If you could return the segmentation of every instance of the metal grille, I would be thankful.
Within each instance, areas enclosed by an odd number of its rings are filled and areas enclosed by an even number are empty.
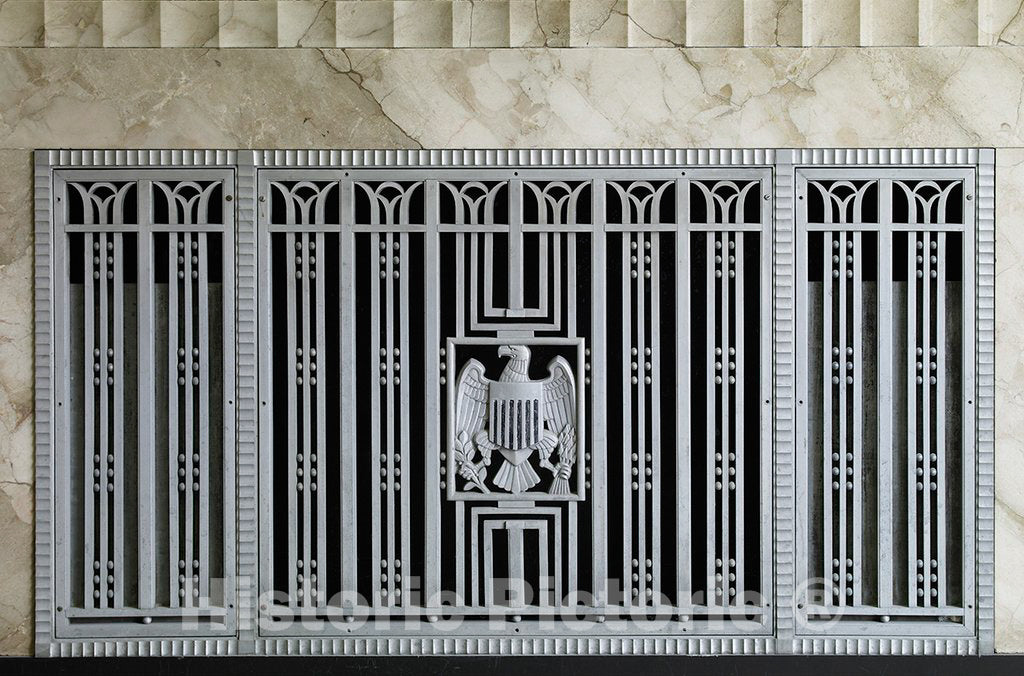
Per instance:
[[[43,654],[450,652],[973,652],[991,649],[991,151],[785,151],[171,152],[38,154],[39,530],[37,642]]]
[[[820,579],[821,585],[808,584],[805,609],[808,630],[820,623],[867,626],[900,621],[900,631],[958,635],[974,623],[973,543],[975,374],[974,353],[974,308],[974,172],[956,169],[904,170],[805,170],[797,171],[798,237],[807,254],[799,270],[807,310],[799,319],[799,341],[808,348],[800,356],[799,393],[807,400],[798,479],[808,498],[803,525],[807,538],[801,560],[807,580]]]
[[[231,504],[233,478],[232,357],[234,348],[232,271],[233,267],[232,171],[68,170],[54,173],[54,292],[59,321],[55,327],[56,470],[59,574],[57,591],[57,632],[70,636],[116,634],[161,635],[167,632],[203,634],[232,632],[234,511]]]

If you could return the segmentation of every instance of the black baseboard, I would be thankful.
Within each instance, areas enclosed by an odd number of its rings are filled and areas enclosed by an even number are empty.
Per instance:
[[[406,676],[425,674],[452,676],[540,676],[551,674],[570,676],[621,676],[667,674],[678,676],[729,675],[778,676],[871,676],[889,674],[896,676],[966,675],[997,676],[1021,676],[1024,672],[1023,654],[976,657],[811,657],[807,656],[637,657],[604,656],[594,657],[247,657],[203,658],[107,658],[47,659],[14,657],[0,658],[0,672],[7,676],[27,674],[58,674],[70,676],[123,676],[183,674],[187,675],[250,676],[293,674],[304,676],[353,673],[368,676],[379,674]]]

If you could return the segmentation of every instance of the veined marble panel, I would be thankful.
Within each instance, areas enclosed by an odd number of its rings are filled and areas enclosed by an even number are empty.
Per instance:
[[[425,48],[531,46],[608,47],[741,46],[813,46],[1018,45],[1024,43],[1024,15],[1017,0],[74,0],[5,0],[0,3],[0,46],[101,47],[350,47],[385,46]]]

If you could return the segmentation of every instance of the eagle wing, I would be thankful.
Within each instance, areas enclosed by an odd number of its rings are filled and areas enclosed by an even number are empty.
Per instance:
[[[489,402],[489,385],[491,381],[485,377],[485,371],[483,365],[475,359],[470,359],[461,370],[458,379],[456,393],[456,439],[464,431],[471,440],[477,432],[483,428],[486,422]]]
[[[576,423],[576,384],[572,369],[567,361],[562,357],[557,357],[548,363],[549,377],[543,381],[545,416],[552,431],[558,434],[569,424],[575,431]]]

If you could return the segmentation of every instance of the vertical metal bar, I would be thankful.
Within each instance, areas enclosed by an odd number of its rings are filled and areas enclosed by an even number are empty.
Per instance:
[[[946,255],[947,233],[932,234],[939,240],[935,244],[936,263],[934,268],[936,276],[935,305],[935,319],[936,325],[933,362],[937,365],[935,372],[935,436],[933,466],[934,477],[929,479],[935,483],[932,491],[935,495],[935,555],[938,565],[934,573],[937,577],[934,586],[936,593],[935,605],[941,607],[946,605],[946,542],[947,522],[945,489],[946,473],[945,463],[946,449],[946,311]]]
[[[464,536],[465,529],[465,503],[461,501],[455,501],[455,586],[456,602],[461,603],[466,603],[469,597],[466,591],[466,583],[465,574],[466,570]],[[466,234],[460,232],[455,235],[456,251],[456,286],[455,290],[456,302],[456,322],[455,331],[456,337],[464,337],[466,321],[465,312],[465,242]],[[456,476],[448,476],[449,486],[455,489]],[[448,376],[453,377],[454,373]]]
[[[675,412],[676,421],[675,436],[675,497],[677,506],[676,525],[676,606],[687,607],[692,604],[692,551],[691,462],[692,444],[691,397],[691,340],[690,333],[692,320],[691,299],[691,238],[688,214],[688,185],[685,179],[676,179],[676,238],[675,279],[676,283],[675,344],[676,367]]]
[[[833,406],[832,402],[833,382],[837,382],[838,374],[833,348],[832,306],[833,302],[834,276],[839,270],[833,266],[837,241],[833,232],[823,232],[822,334],[823,338],[822,368],[823,374],[822,390],[823,410],[822,414],[823,502],[822,520],[823,528],[823,567],[826,579],[832,586],[833,592],[829,600],[829,604],[835,604],[837,595],[841,597],[840,585],[836,584],[839,571],[833,553],[834,544],[833,531],[835,516],[833,506],[833,492],[839,477],[834,475],[838,467],[833,461]]]
[[[963,291],[960,308],[962,315],[962,350],[958,364],[962,374],[962,391],[957,405],[963,413],[960,438],[962,466],[959,487],[963,496],[960,515],[963,552],[960,573],[963,584],[963,604],[967,605],[964,624],[992,631],[992,534],[978,531],[980,516],[988,512],[987,518],[992,520],[992,468],[993,432],[991,423],[994,367],[993,303],[994,299],[994,202],[992,193],[994,181],[993,151],[988,151],[988,161],[970,174],[963,187],[966,200],[976,197],[975,207],[970,200],[964,203],[963,249],[961,258]],[[993,636],[982,633],[979,642],[993,651]]]
[[[766,172],[762,179],[761,228],[757,234],[751,236],[758,252],[756,272],[759,284],[758,341],[757,347],[760,351],[758,382],[758,429],[759,487],[755,494],[760,501],[759,518],[756,532],[760,542],[757,551],[759,567],[761,604],[769,603],[766,599],[777,599],[776,606],[788,604],[792,613],[793,601],[776,595],[776,582],[780,577],[791,582],[796,559],[800,561],[796,569],[806,565],[806,559],[793,544],[794,518],[789,507],[789,541],[784,544],[785,536],[775,537],[774,527],[777,517],[785,510],[776,510],[774,501],[776,472],[783,474],[790,487],[795,483],[794,464],[791,459],[781,461],[792,452],[777,452],[774,443],[777,428],[792,431],[793,411],[785,409],[778,422],[772,413],[775,402],[774,374],[788,372],[786,385],[778,395],[792,404],[792,370],[794,366],[793,349],[774,349],[776,335],[791,347],[796,333],[790,319],[788,329],[776,328],[775,321],[791,314],[793,306],[792,276],[800,268],[785,260],[786,275],[775,276],[774,264],[778,259],[782,268],[785,258],[776,256],[776,247],[791,247],[794,238],[792,212],[788,212],[788,218],[778,218],[778,227],[788,241],[786,245],[776,244],[772,181],[770,172]],[[786,619],[776,616],[762,624],[776,628],[776,634],[781,643],[786,643],[779,626],[786,624]],[[807,261],[806,248],[801,248],[801,265]],[[777,307],[773,300],[777,292],[780,299]],[[776,548],[789,554],[775,555]],[[787,201],[793,198],[791,185]],[[808,284],[800,283],[805,293]],[[780,490],[792,492],[788,486]]]
[[[82,341],[83,335],[72,335],[71,326],[72,299],[70,270],[73,263],[67,229],[67,189],[63,177],[52,169],[54,151],[36,150],[33,155],[34,182],[33,291],[34,317],[34,418],[32,424],[35,448],[34,479],[34,533],[36,549],[33,562],[42,573],[36,577],[33,592],[34,655],[38,657],[49,655],[54,643],[55,625],[61,618],[61,610],[54,611],[53,604],[70,606],[73,588],[83,582],[82,577],[76,582],[67,568],[71,528],[85,525],[71,521],[82,514],[67,509],[68,505],[53,499],[55,489],[73,491],[70,467],[74,461],[73,454],[82,450],[70,442],[71,400],[80,387],[91,387],[90,373],[72,374],[72,341]],[[82,561],[83,575],[92,575],[90,562]],[[90,468],[87,457],[82,472],[87,482]],[[83,354],[83,367],[89,368],[90,351]],[[85,578],[85,588],[79,590],[89,598],[89,579]],[[86,484],[81,501],[88,501],[90,487]],[[86,265],[81,268],[87,279],[91,277],[90,267]],[[84,255],[90,255],[89,246],[85,245]],[[64,574],[53,574],[64,566]]]
[[[490,315],[493,304],[493,275],[488,265],[482,269],[479,265],[478,251],[475,240],[471,250],[471,274],[474,278],[483,269],[483,301],[481,305],[484,309],[484,314]],[[493,233],[485,232],[480,234],[483,240],[483,257],[485,261],[493,261]],[[471,307],[478,307],[477,292],[478,285],[471,282]]]
[[[567,241],[567,267],[566,272],[569,278],[567,290],[569,300],[567,315],[567,336],[578,337],[576,311],[578,279],[576,233],[565,234]],[[567,506],[568,518],[567,530],[568,534],[567,545],[569,559],[568,566],[568,590],[574,600],[578,590],[578,544],[577,540],[578,520],[578,503],[572,500]],[[552,605],[560,606],[563,598],[561,590],[556,590]],[[547,574],[543,573],[541,577],[542,587],[548,589]],[[583,462],[584,467],[578,467],[576,471],[587,473],[589,463]],[[586,438],[579,442],[586,452]],[[585,399],[578,402],[577,406],[584,406]],[[542,546],[546,548],[546,538]]]
[[[344,594],[354,597],[357,586],[357,528],[359,512],[357,497],[357,430],[360,412],[357,402],[357,370],[362,368],[357,361],[356,318],[356,260],[355,235],[352,230],[355,214],[354,184],[349,179],[341,182],[340,207],[343,223],[339,237],[341,315],[339,319],[340,331],[340,378],[342,386],[341,407],[341,426],[340,501],[342,537],[341,588]],[[368,387],[372,388],[376,374],[372,372],[374,362],[372,355],[365,367],[370,370]],[[370,283],[376,285],[376,278],[371,278]],[[371,274],[375,266],[370,264]],[[376,566],[377,562],[372,560],[371,565]],[[370,255],[375,256],[377,252],[371,251]]]
[[[193,244],[197,235],[185,233],[184,264],[184,278],[183,305],[184,315],[183,360],[185,365],[184,376],[184,464],[186,471],[183,478],[184,488],[182,492],[184,503],[185,523],[183,544],[186,569],[185,586],[186,590],[185,605],[191,607],[195,605],[195,595],[198,590],[194,584],[196,572],[195,557],[195,506],[191,488],[196,467],[193,456],[196,451],[196,422],[194,382],[194,350],[195,345],[194,308],[194,287],[192,274],[195,268],[193,262]]]
[[[771,432],[761,444],[762,457],[772,457],[772,463],[762,467],[761,500],[771,504],[771,519],[761,518],[762,548],[762,579],[770,582],[776,610],[772,623],[778,638],[780,652],[792,652],[796,623],[803,624],[804,618],[796,616],[797,604],[808,600],[797,588],[811,578],[824,576],[811,557],[812,533],[817,528],[811,517],[819,506],[808,498],[797,502],[796,495],[813,495],[814,488],[809,469],[816,461],[812,456],[810,415],[818,415],[809,404],[810,354],[813,347],[809,334],[813,311],[810,304],[810,281],[809,269],[812,253],[808,243],[807,214],[807,180],[791,166],[795,151],[779,150],[776,154],[776,165],[772,185],[771,209],[766,209],[761,238],[762,286],[770,289],[771,320],[762,314],[762,345],[769,345],[773,357],[765,384],[765,413],[762,417],[762,431],[767,426]]]
[[[660,360],[661,300],[660,279],[661,275],[660,256],[660,233],[654,232],[648,236],[652,241],[650,270],[651,278],[651,315],[650,319],[651,333],[649,362],[652,368],[644,370],[651,376],[651,419],[652,423],[650,448],[651,458],[650,464],[651,500],[650,514],[651,528],[651,539],[647,559],[654,565],[649,565],[646,572],[654,577],[649,586],[656,604],[661,606],[661,581],[662,569],[661,532],[661,449],[662,442],[661,429],[661,367]]]
[[[933,557],[931,543],[932,518],[931,499],[929,488],[931,463],[930,459],[932,436],[931,394],[930,380],[931,372],[931,291],[930,234],[922,231],[919,241],[919,253],[922,269],[922,294],[920,312],[921,319],[920,352],[918,358],[922,367],[919,371],[921,394],[921,402],[920,411],[922,416],[920,454],[921,474],[918,478],[919,493],[921,501],[921,550],[920,557],[924,564],[922,585],[924,590],[922,604],[926,607],[933,605],[931,576],[938,562]]]
[[[316,525],[317,539],[315,557],[310,563],[310,585],[315,594],[315,605],[322,608],[326,603],[326,580],[330,571],[326,551],[326,544],[330,534],[327,529],[326,498],[327,491],[324,483],[327,452],[326,435],[327,412],[323,364],[327,355],[326,348],[325,308],[326,304],[324,269],[325,253],[323,232],[317,232],[314,236],[310,265],[311,275],[315,273],[315,342],[310,351],[310,370],[308,375],[315,390],[316,408],[316,441],[315,458],[311,458],[311,489],[316,495]]]
[[[508,264],[509,291],[508,289],[509,309],[520,310],[524,307],[523,290],[523,267],[521,258],[523,246],[522,221],[523,217],[522,208],[522,179],[509,179],[509,199]],[[543,209],[545,205],[541,202],[537,207]]]
[[[719,451],[719,467],[721,471],[719,478],[719,513],[720,561],[715,578],[720,581],[720,592],[723,606],[731,605],[732,600],[729,594],[728,571],[734,563],[734,559],[730,556],[733,537],[731,531],[729,477],[730,461],[729,456],[732,451],[733,440],[730,431],[730,419],[733,414],[731,407],[728,363],[730,359],[730,313],[732,305],[730,297],[730,273],[732,269],[731,261],[734,244],[728,231],[721,231],[721,263],[716,275],[720,279],[721,301],[719,308],[720,334],[718,359],[720,379],[719,388],[722,404],[718,421],[721,431]]]
[[[592,409],[590,413],[593,433],[591,437],[592,463],[591,501],[592,527],[592,586],[595,596],[595,604],[602,605],[607,602],[608,573],[607,566],[607,499],[606,470],[608,441],[607,432],[607,380],[609,367],[607,349],[607,290],[606,269],[607,235],[604,223],[606,217],[605,208],[606,186],[604,179],[595,179],[592,186],[595,223],[591,246],[591,286],[592,296],[591,319],[592,342],[591,357],[591,393]]]
[[[715,293],[715,244],[718,236],[710,229],[706,233],[706,300],[705,304],[706,340],[706,387],[707,415],[705,437],[706,465],[706,562],[705,575],[707,582],[707,606],[713,606],[719,603],[717,592],[720,590],[715,577],[718,567],[716,563],[717,532],[716,513],[718,499],[715,487],[715,468],[719,467],[716,458],[716,436],[718,420],[715,379],[716,320],[717,308]]]
[[[484,570],[483,576],[484,586],[484,605],[489,608],[493,607],[494,603],[494,597],[493,592],[494,588],[493,561],[493,533],[494,529],[485,525],[484,530],[483,558]],[[478,584],[474,578],[474,594]],[[458,506],[464,506],[464,502],[459,501]]]
[[[380,480],[380,489],[371,491],[371,559],[372,597],[369,602],[375,608],[381,606],[381,572],[385,572],[381,566],[381,501],[386,489],[386,478],[381,476],[382,464],[380,458],[382,452],[380,423],[381,419],[381,402],[383,385],[376,382],[378,378],[385,379],[387,367],[380,340],[381,302],[381,276],[388,274],[384,263],[368,266],[370,271],[368,282],[371,296],[370,311],[371,357],[368,361],[369,379],[372,394],[370,398],[370,410],[371,443],[368,452],[372,454],[371,465],[374,469],[373,475],[375,480]],[[380,233],[369,235],[372,248],[368,255],[375,258],[379,255],[386,259],[386,243]]]
[[[505,526],[508,539],[508,554],[509,584],[513,607],[520,607],[525,605],[524,560],[524,530],[521,524],[513,522],[506,522]]]
[[[637,441],[635,449],[638,473],[636,477],[636,525],[637,541],[636,560],[638,564],[633,572],[637,577],[636,585],[638,605],[646,605],[647,591],[646,577],[647,541],[646,535],[647,523],[647,456],[649,449],[646,433],[647,413],[646,399],[647,393],[646,379],[648,358],[646,340],[646,334],[648,319],[646,315],[647,279],[647,236],[642,231],[635,234],[636,286],[635,314],[636,320],[634,371],[636,382],[637,413],[635,422],[637,429]]]
[[[479,547],[479,539],[477,535],[477,531],[478,521],[477,514],[474,514],[471,520],[470,561],[470,578],[474,581],[468,602],[475,606],[480,605],[480,596],[479,592],[481,587],[479,573],[479,560],[480,556]]]
[[[385,438],[386,442],[384,463],[386,466],[385,489],[382,496],[387,502],[384,526],[386,553],[387,564],[381,572],[387,574],[385,606],[394,606],[394,579],[396,554],[395,537],[396,519],[394,481],[395,476],[396,426],[401,425],[402,411],[398,410],[397,404],[395,376],[395,311],[399,301],[395,289],[394,276],[398,269],[395,263],[399,252],[391,250],[397,234],[393,233],[385,235],[385,242],[389,245],[383,252],[386,260],[385,293],[386,312],[385,329],[386,352],[383,357],[386,367],[386,394],[382,414],[384,420],[387,421]]]
[[[893,413],[895,384],[893,361],[893,282],[892,180],[881,180],[880,185],[880,224],[878,248],[877,285],[878,292],[877,333],[878,346],[876,357],[878,366],[877,391],[878,450],[877,463],[877,508],[878,548],[876,555],[878,574],[878,602],[880,607],[890,607],[893,603],[893,553],[894,549],[893,522],[893,465],[894,457]]]
[[[198,240],[198,279],[197,312],[198,334],[195,340],[199,347],[192,349],[198,360],[199,395],[198,404],[198,442],[199,460],[198,491],[193,487],[193,494],[197,493],[199,542],[199,597],[201,604],[207,605],[210,594],[210,442],[210,426],[211,412],[209,392],[210,367],[209,286],[208,233],[194,235]]]
[[[260,353],[257,359],[259,400],[254,421],[258,425],[259,461],[259,536],[258,594],[262,595],[285,590],[278,589],[275,554],[282,547],[287,547],[287,536],[275,538],[275,523],[288,523],[287,511],[290,504],[287,499],[282,510],[280,500],[274,497],[282,486],[286,497],[292,479],[274,471],[275,456],[278,452],[273,442],[275,424],[287,425],[286,401],[275,395],[273,384],[275,365],[284,364],[286,369],[291,358],[284,350],[274,345],[273,330],[284,311],[273,304],[276,284],[287,288],[287,280],[282,278],[275,280],[272,272],[277,254],[274,250],[274,242],[287,236],[282,233],[270,233],[267,225],[270,220],[268,202],[262,201],[256,213],[259,223],[259,232],[255,237],[258,260],[256,267],[259,288],[247,302],[251,303],[253,316],[257,317]],[[258,191],[260,195],[274,199],[265,173],[260,175]],[[342,439],[342,454],[350,449]],[[285,561],[284,572],[290,575],[290,565]],[[257,604],[251,600],[248,605],[255,608]],[[343,540],[342,552],[348,551]],[[290,449],[282,449],[282,453],[290,453]],[[265,616],[261,611],[252,615]],[[342,491],[343,505],[346,496]],[[283,417],[279,422],[274,417]]]
[[[156,509],[155,415],[154,291],[155,287],[152,232],[150,228],[152,221],[152,181],[143,178],[138,184],[139,205],[138,209],[140,225],[137,236],[137,323],[138,367],[137,400],[138,422],[138,474],[137,478],[138,500],[137,512],[138,532],[138,603],[141,610],[155,607],[156,543],[155,513]],[[173,275],[171,267],[167,275]]]
[[[908,507],[907,520],[908,564],[908,605],[915,608],[918,604],[917,597],[917,576],[919,572],[917,564],[917,534],[918,528],[916,483],[917,479],[915,471],[915,455],[917,451],[917,436],[916,359],[915,352],[917,344],[916,327],[917,320],[916,299],[916,270],[915,257],[917,236],[915,232],[907,232],[907,342],[906,347],[907,369],[907,444],[906,448],[907,482],[906,494]]]
[[[313,290],[310,285],[309,246],[309,233],[297,234],[296,263],[300,277],[296,284],[301,298],[296,303],[301,309],[299,344],[296,354],[297,366],[301,367],[297,375],[297,388],[302,400],[300,415],[301,434],[295,439],[301,459],[298,463],[300,476],[297,480],[301,489],[301,546],[299,551],[301,558],[297,579],[300,591],[298,601],[300,605],[309,607],[311,598],[311,585],[312,535],[313,506],[311,495],[310,455],[312,451],[313,420],[312,399],[313,388],[310,383],[311,308],[310,295]]]
[[[623,232],[621,253],[622,315],[625,319],[621,322],[622,370],[622,398],[624,413],[622,420],[622,454],[623,478],[622,493],[623,551],[622,577],[624,590],[624,606],[628,608],[632,606],[633,598],[631,580],[634,572],[633,559],[633,508],[634,494],[639,491],[632,489],[630,477],[633,467],[630,455],[634,452],[632,441],[632,408],[633,394],[631,365],[636,363],[631,355],[633,347],[632,312],[632,294],[631,273],[633,269],[630,259],[630,253],[633,242],[633,234]],[[632,485],[636,485],[639,477],[633,477]]]
[[[555,275],[553,287],[549,293],[549,275],[540,275],[539,286],[540,308],[541,314],[546,316],[549,311],[549,296],[553,296],[553,302],[550,311],[552,317],[560,318],[562,298],[561,293],[561,275]],[[561,261],[561,237],[556,233],[540,234],[539,241],[539,257],[541,268],[546,270],[549,258],[557,261]],[[552,251],[549,255],[549,240],[552,242]]]
[[[838,373],[838,464],[840,468],[838,498],[838,521],[836,530],[838,538],[838,556],[840,576],[840,606],[848,605],[852,590],[849,584],[850,558],[848,554],[849,525],[848,518],[849,486],[853,485],[850,479],[848,456],[850,451],[848,421],[848,365],[849,355],[847,351],[848,323],[848,296],[850,263],[849,233],[841,232],[837,235],[840,243],[839,251],[838,304],[838,333],[837,340],[838,354],[833,351],[836,360],[840,366]]]
[[[463,604],[468,603],[470,598],[466,590],[465,549],[464,541],[465,515],[465,501],[457,501],[455,505],[456,545],[455,584],[456,604]],[[473,584],[478,586],[479,580],[473,579]],[[449,481],[454,481],[456,477],[449,477]]]
[[[562,547],[558,533],[561,528],[560,519],[556,513],[554,520],[554,528],[551,536],[553,545],[552,549],[554,553],[553,560],[554,576],[553,574],[554,588],[554,595],[556,599],[563,598],[563,586],[561,556]],[[547,557],[549,552],[548,545],[548,532],[546,522],[542,521],[538,536],[543,538],[543,543],[541,547],[541,555]]]
[[[742,599],[745,587],[744,572],[745,568],[744,545],[746,541],[744,501],[744,458],[746,449],[744,427],[746,382],[743,367],[746,358],[744,336],[746,326],[744,284],[744,240],[747,234],[739,232],[734,235],[735,247],[735,261],[734,314],[736,325],[733,349],[735,353],[730,356],[730,369],[735,380],[735,394],[734,409],[735,429],[734,438],[735,458],[730,469],[735,474],[728,477],[735,507],[734,540],[734,556],[730,562],[730,582],[736,598]]]
[[[400,293],[399,304],[401,311],[399,331],[398,363],[395,368],[400,367],[396,374],[396,382],[401,376],[400,393],[400,415],[401,421],[400,454],[401,461],[396,469],[398,476],[400,507],[400,557],[395,576],[401,576],[399,591],[402,605],[409,605],[410,557],[410,544],[411,526],[409,482],[411,457],[409,416],[410,406],[410,387],[413,381],[409,378],[410,372],[409,365],[410,337],[409,316],[411,312],[411,304],[409,294],[409,277],[411,253],[408,233],[400,233],[399,237],[401,253],[404,263],[396,273],[400,275]]]
[[[224,356],[217,371],[228,385],[222,388],[217,404],[226,413],[221,425],[223,451],[218,465],[213,467],[214,481],[224,486],[222,503],[236,506],[235,510],[222,510],[219,519],[224,532],[225,586],[225,604],[239,609],[234,618],[241,644],[250,646],[255,637],[262,574],[269,566],[261,557],[264,545],[260,542],[265,526],[262,515],[272,511],[270,483],[260,485],[263,475],[260,465],[264,447],[259,442],[259,434],[264,428],[259,412],[262,404],[261,370],[271,351],[267,343],[261,341],[266,320],[260,318],[272,304],[266,295],[262,307],[256,300],[270,285],[262,281],[261,267],[265,228],[257,200],[260,187],[254,165],[255,151],[238,152],[234,177],[227,173],[222,180],[221,206],[223,217],[220,254],[223,321],[211,342],[216,340]]]
[[[124,607],[124,580],[125,576],[124,557],[124,445],[125,423],[124,398],[125,385],[124,366],[124,310],[123,233],[113,233],[113,310],[111,321],[113,326],[112,371],[113,383],[111,388],[113,415],[112,425],[113,475],[109,480],[113,490],[113,508],[112,559],[114,564],[113,573],[113,608]]]
[[[441,542],[441,495],[439,473],[442,432],[440,428],[441,408],[439,361],[443,361],[440,351],[440,249],[438,229],[439,211],[438,180],[428,180],[425,184],[425,226],[423,252],[424,279],[419,280],[424,290],[424,391],[424,441],[426,452],[424,476],[425,489],[424,502],[424,605],[431,610],[440,607]]]
[[[96,595],[99,588],[99,578],[102,574],[96,554],[96,533],[95,512],[100,489],[99,458],[96,452],[96,431],[95,398],[99,381],[102,376],[98,350],[95,346],[95,281],[99,272],[98,247],[98,235],[87,233],[83,235],[84,241],[84,357],[85,371],[83,379],[83,413],[84,458],[83,467],[87,468],[83,490],[84,516],[83,544],[84,548],[84,604],[87,609],[99,606]]]
[[[182,493],[181,485],[185,479],[178,474],[183,468],[180,459],[180,417],[179,406],[181,386],[185,374],[179,370],[181,345],[179,327],[179,280],[184,266],[179,263],[179,251],[183,255],[184,234],[168,233],[168,260],[168,353],[167,383],[168,431],[168,535],[170,602],[172,607],[180,607],[184,592],[184,560],[181,556],[180,541],[180,512]]]
[[[287,590],[289,603],[299,605],[297,576],[300,574],[299,529],[298,514],[301,509],[299,490],[301,479],[298,475],[298,455],[302,452],[299,441],[297,388],[293,374],[296,370],[295,365],[302,364],[298,355],[297,316],[297,275],[302,270],[296,261],[296,244],[298,235],[289,231],[285,234],[286,246],[283,255],[286,261],[286,356],[285,380],[287,391],[287,420],[288,438],[293,444],[287,451],[287,474],[284,479],[287,486],[287,517],[288,527]]]
[[[109,609],[112,593],[110,582],[112,562],[110,548],[110,497],[108,493],[111,486],[109,472],[113,470],[110,455],[110,379],[112,375],[110,369],[112,365],[108,351],[110,347],[110,321],[108,272],[112,273],[112,268],[108,261],[111,255],[108,245],[110,234],[100,234],[99,314],[97,323],[99,350],[99,359],[101,366],[99,388],[99,449],[101,474],[99,481],[99,559],[101,563],[100,578],[100,607]]]
[[[538,542],[540,590],[537,600],[538,606],[560,605],[561,592],[557,583],[552,587],[549,581],[550,576],[549,563],[549,546],[546,525],[542,528],[537,528]],[[570,506],[576,506],[571,501]],[[551,598],[553,590],[553,603]]]
[[[862,459],[864,444],[863,333],[863,262],[864,258],[863,233],[856,231],[853,235],[853,243],[852,322],[852,341],[853,381],[852,388],[853,424],[851,454],[853,515],[851,557],[853,564],[852,571],[853,605],[858,606],[862,604],[862,570],[864,554],[862,538],[863,534],[863,521],[864,495],[862,483]]]

